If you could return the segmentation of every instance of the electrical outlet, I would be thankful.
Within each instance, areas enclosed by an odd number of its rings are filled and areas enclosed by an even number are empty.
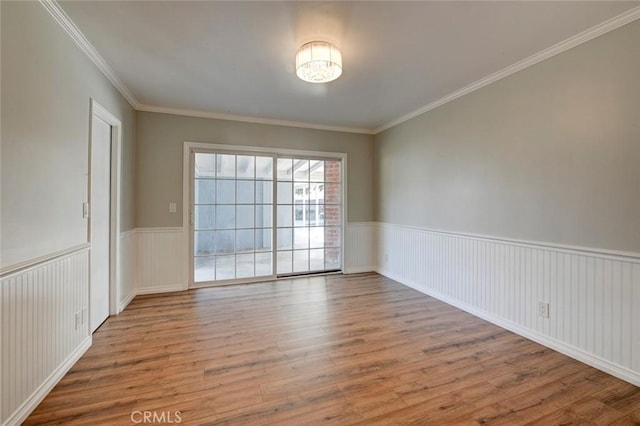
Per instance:
[[[89,218],[89,203],[87,202],[83,202],[82,206],[83,208],[82,213],[82,217],[85,218]]]
[[[538,308],[538,315],[541,317],[545,318],[549,318],[550,310],[549,302],[547,302],[539,301]]]
[[[169,212],[172,213],[176,213],[177,206],[175,202],[170,202],[169,205]]]
[[[80,313],[76,313],[75,316],[75,330],[79,330],[78,329],[80,325]]]

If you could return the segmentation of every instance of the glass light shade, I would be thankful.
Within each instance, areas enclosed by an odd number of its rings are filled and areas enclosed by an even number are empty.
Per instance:
[[[328,42],[316,41],[312,41],[301,46],[296,55],[296,73],[299,78],[305,81],[313,83],[323,83],[332,81],[338,78],[342,73],[342,60],[340,51],[334,46]]]

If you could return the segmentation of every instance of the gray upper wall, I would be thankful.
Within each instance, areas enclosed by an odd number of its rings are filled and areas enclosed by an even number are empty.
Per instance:
[[[440,230],[634,252],[640,251],[640,22],[636,21],[386,131],[375,137],[376,219],[382,222]]]
[[[121,231],[134,227],[134,192],[135,112],[127,102],[65,32],[37,2],[2,2],[0,4],[1,12],[1,55],[2,59],[1,80],[1,218],[1,266],[8,266],[88,242],[87,220],[82,218],[82,203],[88,199],[88,186],[90,99],[94,99],[122,121]]]
[[[366,135],[251,123],[145,112],[137,112],[136,185],[136,227],[182,227],[182,184],[183,147],[185,141],[206,143],[347,153],[347,199],[349,221],[373,221],[373,136]],[[177,213],[168,213],[169,202],[176,202],[178,206]]]
[[[185,140],[216,143],[341,152],[348,153],[349,221],[379,221],[443,230],[640,252],[640,93],[639,22],[634,22],[380,134],[373,136],[140,112],[136,113],[45,10],[35,2],[0,2],[2,39],[1,156],[1,263],[3,267],[87,242],[87,221],[81,217],[81,203],[88,198],[88,169],[89,99],[94,98],[123,122],[123,163],[121,231],[139,227],[182,226],[181,209],[175,215],[167,212],[167,202],[182,200],[182,144]]]

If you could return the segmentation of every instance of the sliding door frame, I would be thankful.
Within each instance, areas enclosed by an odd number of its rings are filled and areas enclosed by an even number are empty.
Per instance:
[[[298,157],[320,160],[339,160],[341,164],[340,170],[341,198],[341,269],[344,273],[346,254],[345,240],[347,215],[347,153],[341,153],[278,148],[184,141],[183,152],[183,198],[182,202],[183,226],[183,248],[184,281],[188,288],[196,288],[213,286],[276,280],[281,279],[290,279],[292,276],[278,277],[276,265],[277,261],[275,246],[277,242],[275,238],[272,239],[273,248],[273,276],[255,278],[237,279],[232,281],[219,283],[207,282],[201,284],[195,283],[194,276],[193,254],[194,250],[192,217],[194,196],[193,191],[193,161],[195,154],[200,152],[239,155],[248,155],[269,156],[274,158],[274,182],[277,182],[277,156]],[[273,233],[277,233],[277,219],[274,213],[273,218]],[[273,198],[274,206],[276,206],[277,191],[274,191]]]

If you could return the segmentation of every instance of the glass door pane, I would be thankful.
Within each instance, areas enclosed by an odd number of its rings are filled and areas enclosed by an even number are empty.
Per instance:
[[[222,281],[273,276],[273,193],[274,157],[262,156],[209,153],[194,153],[193,219],[194,267],[194,282]]]
[[[289,158],[279,157],[277,163],[277,274],[284,275],[326,271],[341,270],[342,248],[341,161],[313,160],[298,158]]]

